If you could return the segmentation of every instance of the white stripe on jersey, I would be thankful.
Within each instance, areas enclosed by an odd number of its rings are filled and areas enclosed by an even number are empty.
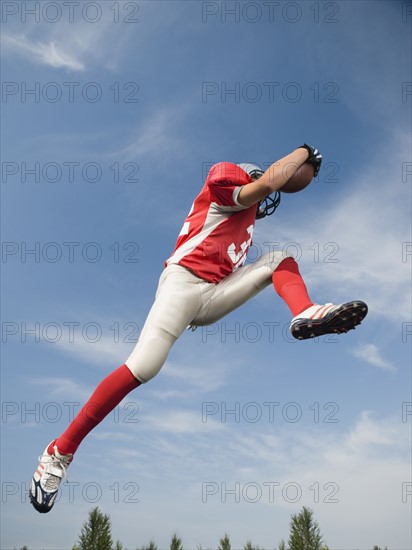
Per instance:
[[[189,232],[190,223],[189,222],[185,222],[183,225],[181,230],[179,234],[179,238],[181,236],[187,235]]]
[[[238,196],[242,188],[242,186],[239,186],[235,188],[232,195],[233,202],[242,209],[247,208],[238,201]]]
[[[184,257],[192,252],[222,223],[226,220],[237,207],[222,207],[211,201],[204,224],[200,232],[195,235],[180,246],[168,260],[166,260],[166,264],[177,263]],[[189,223],[186,228],[186,222],[183,227],[186,235],[189,231]]]

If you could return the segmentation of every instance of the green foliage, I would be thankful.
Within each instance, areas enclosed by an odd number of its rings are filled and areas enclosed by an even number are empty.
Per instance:
[[[261,550],[259,546],[253,546],[250,540],[244,545],[244,550]]]
[[[292,516],[290,524],[289,550],[321,550],[322,546],[322,536],[317,522],[313,518],[313,511],[304,506],[301,512]]]
[[[170,546],[170,550],[183,550],[182,540],[178,537],[177,537],[176,533],[174,533]]]
[[[285,541],[282,539],[279,544],[279,550],[286,550],[286,548]]]
[[[123,550],[123,546],[121,542],[118,539],[116,542],[115,550]]]
[[[148,546],[144,546],[139,550],[157,550],[157,546],[153,540],[150,540],[149,544]]]
[[[78,546],[79,550],[112,550],[113,543],[111,533],[111,525],[110,516],[103,514],[97,506],[89,512],[89,518],[83,525],[78,541]]]
[[[231,546],[229,538],[227,534],[225,534],[223,538],[220,539],[219,544],[218,550],[231,550]]]

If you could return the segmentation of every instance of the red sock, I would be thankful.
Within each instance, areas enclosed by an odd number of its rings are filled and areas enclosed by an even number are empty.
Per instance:
[[[97,387],[87,402],[71,423],[64,433],[54,442],[50,446],[57,445],[59,453],[64,454],[73,454],[77,449],[81,442],[88,433],[103,420],[106,415],[114,409],[127,394],[140,385],[140,383],[133,375],[126,365],[122,365],[106,377]]]
[[[313,304],[309,297],[305,284],[300,274],[297,263],[294,259],[289,257],[282,261],[272,275],[272,280],[276,291],[290,308],[293,318],[297,315]]]

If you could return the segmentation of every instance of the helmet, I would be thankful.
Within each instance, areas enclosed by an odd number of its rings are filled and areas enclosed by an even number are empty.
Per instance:
[[[261,219],[265,217],[273,214],[280,203],[281,199],[281,194],[277,190],[273,196],[268,195],[268,196],[259,202],[256,215],[256,219]]]
[[[269,215],[273,214],[280,203],[281,197],[280,192],[276,190],[274,196],[268,196],[264,199],[259,202],[256,215],[256,219],[261,219]],[[263,170],[257,165],[250,163],[242,163],[237,165],[243,170],[251,177],[256,179],[260,178],[264,174]]]
[[[237,165],[238,166],[243,170],[251,177],[256,179],[262,176],[264,172],[258,165],[250,163],[242,163]]]

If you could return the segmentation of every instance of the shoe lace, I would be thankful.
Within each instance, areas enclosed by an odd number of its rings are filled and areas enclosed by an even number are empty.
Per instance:
[[[69,466],[72,456],[73,455],[62,456],[58,457],[53,455],[52,458],[49,454],[44,454],[39,457],[39,462],[46,464],[45,470],[43,474],[43,485],[46,491],[50,491],[51,492],[57,490],[61,482],[67,475],[67,467]],[[48,466],[52,466],[54,468],[60,469],[62,473],[61,476],[55,474],[49,470]],[[51,457],[52,459],[50,462]]]

